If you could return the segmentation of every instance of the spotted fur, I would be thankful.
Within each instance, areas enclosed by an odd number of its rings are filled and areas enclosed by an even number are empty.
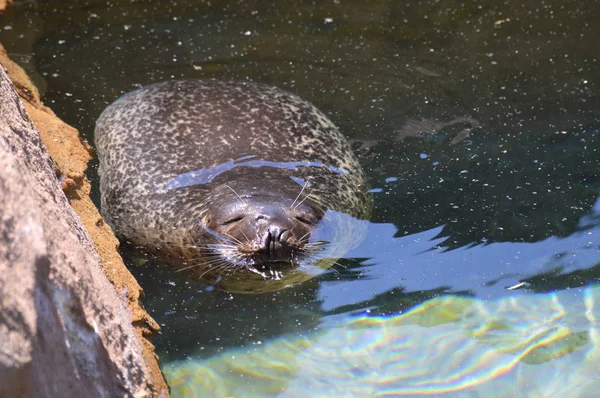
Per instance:
[[[191,171],[208,168],[249,155],[272,162],[290,162],[305,161],[318,163],[329,167],[305,167],[297,173],[310,181],[309,197],[323,208],[346,213],[358,219],[368,219],[372,204],[364,174],[348,143],[333,123],[313,105],[293,94],[274,87],[256,83],[212,80],[171,81],[151,85],[124,95],[105,110],[97,121],[95,139],[100,165],[99,169],[102,213],[118,234],[134,244],[166,251],[171,247],[194,244],[192,237],[208,207],[218,202],[218,192],[208,184],[167,190],[167,183],[175,178]],[[263,179],[272,179],[272,186],[276,188],[282,176],[265,171]],[[331,169],[344,170],[337,174]]]

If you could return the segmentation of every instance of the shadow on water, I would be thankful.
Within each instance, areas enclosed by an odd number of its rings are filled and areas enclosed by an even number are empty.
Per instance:
[[[44,102],[92,143],[94,121],[106,105],[124,93],[145,84],[168,79],[214,77],[271,83],[308,99],[330,116],[351,142],[368,175],[375,197],[375,209],[366,240],[332,271],[292,289],[261,295],[232,295],[182,279],[159,264],[134,265],[143,254],[124,247],[123,256],[146,291],[146,306],[164,328],[155,341],[163,360],[209,357],[237,346],[258,345],[282,335],[302,337],[357,316],[398,315],[427,300],[468,297],[487,300],[538,300],[527,292],[549,292],[585,286],[599,279],[600,107],[597,38],[600,34],[598,1],[571,3],[557,0],[528,2],[395,1],[265,2],[141,2],[101,1],[19,2],[1,18],[0,40],[12,56],[26,67],[46,92]],[[87,174],[96,183],[95,163]],[[92,191],[98,204],[98,186]]]

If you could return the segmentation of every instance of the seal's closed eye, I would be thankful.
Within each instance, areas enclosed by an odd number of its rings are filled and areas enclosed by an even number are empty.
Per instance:
[[[301,222],[310,226],[311,226],[313,225],[314,224],[305,218],[301,216],[296,216],[295,219]]]
[[[236,222],[241,221],[244,217],[243,215],[239,215],[227,220],[220,224],[222,226],[226,226]]]

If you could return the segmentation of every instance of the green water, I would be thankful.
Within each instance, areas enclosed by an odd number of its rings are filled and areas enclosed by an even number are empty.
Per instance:
[[[540,316],[512,313],[502,323],[524,332],[511,335],[512,353],[521,360],[532,337],[548,323],[588,336],[572,350],[565,349],[560,336],[547,339],[552,348],[544,364],[574,377],[557,377],[557,391],[568,391],[571,396],[585,396],[596,384],[578,390],[572,386],[598,378],[577,355],[595,351],[595,318],[574,326],[548,313],[554,304],[554,293],[582,295],[572,302],[584,303],[588,290],[579,290],[600,278],[600,152],[599,50],[595,42],[600,33],[599,2],[531,1],[336,1],[300,2],[19,1],[0,18],[0,41],[44,89],[44,102],[92,143],[94,121],[105,106],[123,93],[147,83],[169,79],[213,77],[267,82],[294,92],[322,109],[351,141],[375,190],[375,209],[366,241],[330,272],[294,288],[275,293],[251,296],[225,293],[179,278],[160,264],[135,265],[144,253],[125,247],[122,253],[146,292],[145,306],[164,328],[154,340],[165,369],[208,369],[224,384],[240,387],[247,371],[245,358],[236,369],[223,365],[224,359],[247,351],[264,356],[266,346],[276,349],[287,342],[318,348],[302,370],[307,371],[326,356],[332,360],[319,383],[304,391],[302,371],[291,372],[276,394],[318,396],[337,384],[363,377],[370,363],[360,363],[355,373],[342,371],[361,345],[348,344],[349,351],[331,359],[333,342],[345,335],[353,319],[384,319],[370,324],[374,334],[363,338],[382,346],[385,361],[404,363],[412,369],[393,368],[397,380],[420,374],[417,384],[454,374],[454,388],[430,388],[429,395],[468,396],[494,388],[500,396],[535,396],[543,391],[524,387],[537,374],[549,377],[548,368],[529,364],[525,379],[519,367],[499,361],[499,368],[486,367],[486,355],[473,348],[443,369],[433,366],[440,358],[458,358],[446,332],[435,328],[389,332],[386,321],[423,304],[462,298],[492,314],[514,302]],[[394,391],[399,395],[424,395],[424,391],[390,389],[373,375],[345,396],[360,396],[361,385],[374,395]],[[418,364],[389,354],[398,338],[415,348],[421,360]],[[275,357],[283,369],[298,369],[296,359]],[[438,354],[418,349],[432,339],[440,342]],[[567,302],[580,316],[591,309]],[[491,338],[488,344],[502,351],[505,342]],[[188,376],[186,383],[199,387],[198,380]],[[95,164],[87,174],[96,183]],[[462,341],[470,348],[476,340]],[[491,368],[490,377],[480,375]]]
[[[167,365],[164,370],[175,396],[221,397],[228,396],[272,396],[291,397],[314,396],[437,396],[500,397],[597,396],[598,386],[597,358],[600,348],[598,324],[598,307],[599,291],[598,287],[580,292],[565,291],[531,297],[505,298],[488,304],[469,298],[446,296],[428,301],[405,314],[392,317],[363,316],[344,320],[335,326],[306,337],[286,336],[272,341],[231,350],[206,360],[184,360]]]

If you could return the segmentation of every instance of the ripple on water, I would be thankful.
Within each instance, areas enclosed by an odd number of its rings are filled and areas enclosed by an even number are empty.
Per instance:
[[[163,368],[173,396],[270,396],[287,397],[328,396],[419,396],[424,395],[505,397],[510,396],[594,396],[600,387],[597,363],[600,337],[597,322],[600,312],[596,301],[600,300],[600,287],[589,287],[581,290],[526,296],[511,297],[489,302],[464,297],[446,296],[432,299],[404,314],[391,317],[350,317],[340,326],[327,329],[304,338],[292,337],[276,339],[268,343],[233,350],[206,360],[186,360],[168,364]]]

